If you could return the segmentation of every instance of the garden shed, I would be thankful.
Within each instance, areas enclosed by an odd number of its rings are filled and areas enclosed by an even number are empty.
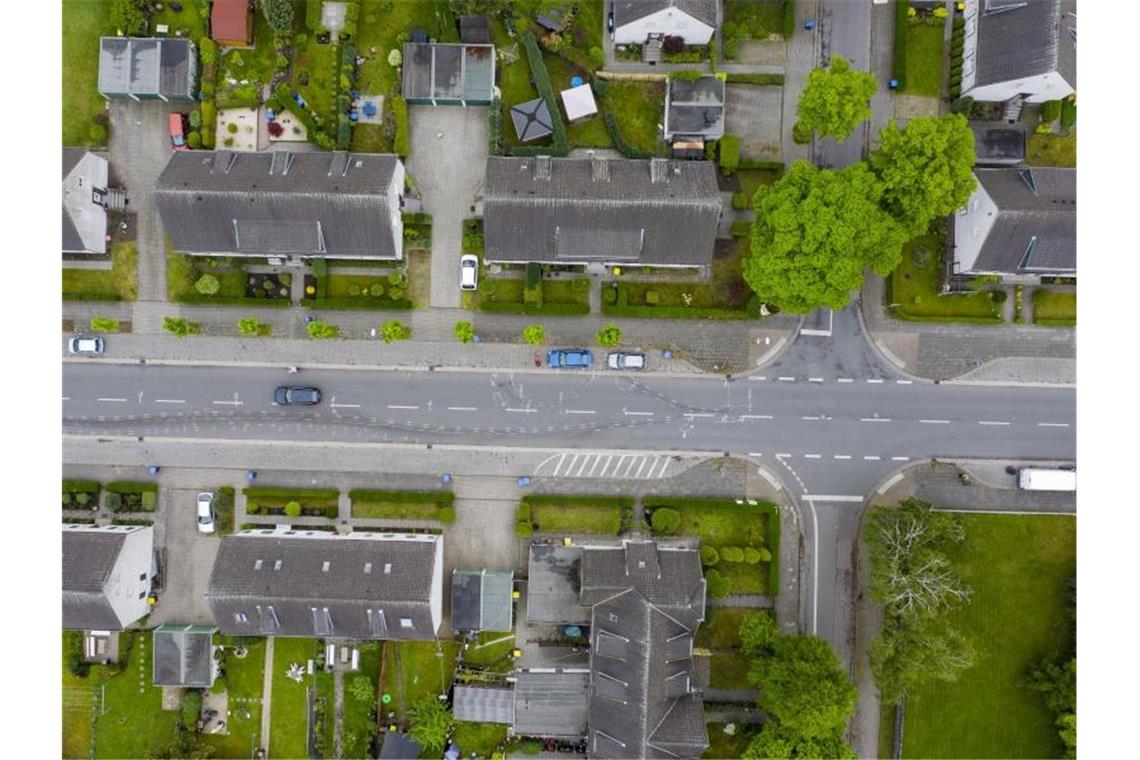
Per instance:
[[[410,105],[489,105],[494,96],[495,64],[494,45],[485,44],[406,43],[403,52],[403,95]]]
[[[155,686],[171,686],[189,688],[210,688],[219,673],[211,637],[216,629],[212,627],[191,625],[173,626],[159,626],[153,633],[153,655],[152,678]]]
[[[543,98],[537,98],[511,107],[511,117],[519,140],[525,142],[548,136],[553,133],[553,125],[551,116],[548,106]]]
[[[452,627],[456,633],[467,631],[494,631],[509,632],[513,626],[513,571],[467,570],[454,570],[452,581]]]
[[[670,79],[667,86],[664,119],[664,136],[666,140],[679,139],[683,141],[695,139],[717,140],[725,133],[725,81],[712,75],[691,80],[683,79]]]
[[[512,724],[514,720],[514,694],[513,689],[455,686],[453,698],[453,710],[456,720],[484,723]]]
[[[598,111],[593,92],[589,84],[584,84],[561,91],[561,96],[568,121],[573,122],[596,115]]]
[[[138,100],[193,101],[196,66],[196,55],[193,43],[186,39],[174,38],[147,38],[103,37],[100,41],[98,92],[106,98],[127,98]]]

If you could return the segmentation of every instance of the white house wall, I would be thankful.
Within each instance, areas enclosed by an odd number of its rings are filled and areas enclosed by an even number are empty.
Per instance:
[[[147,527],[127,534],[117,561],[104,588],[104,593],[124,628],[149,613],[147,598],[151,589],[151,576],[153,553],[153,527]]]
[[[1074,92],[1073,87],[1056,71],[1041,75],[976,87],[968,91],[963,90],[963,95],[968,95],[977,101],[988,102],[1002,102],[1021,94],[1026,94],[1028,103],[1038,103],[1065,98]]]
[[[443,538],[441,534],[437,539],[430,597],[430,607],[433,629],[433,633],[438,633],[442,622],[443,588]]]
[[[397,261],[403,258],[403,231],[402,212],[400,198],[404,192],[405,178],[405,168],[402,161],[397,161],[393,174],[392,180],[388,190],[387,202],[390,219],[390,226],[393,236],[393,243]]]
[[[977,187],[965,206],[956,212],[954,218],[954,248],[955,268],[958,273],[967,273],[972,271],[982,247],[997,218],[998,207],[979,182]]]
[[[615,44],[643,44],[650,35],[662,34],[682,37],[687,45],[703,45],[708,43],[712,36],[714,28],[675,8],[666,8],[615,29],[614,40]]]

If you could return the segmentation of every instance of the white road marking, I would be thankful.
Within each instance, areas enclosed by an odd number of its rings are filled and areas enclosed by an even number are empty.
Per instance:
[[[867,461],[878,461],[882,458],[880,456],[872,455],[863,455],[863,459]]]
[[[713,413],[686,413],[682,416],[692,419],[693,418],[711,418],[715,416]]]
[[[421,408],[416,405],[387,405],[387,408],[393,410],[418,410]]]
[[[586,466],[594,455],[585,455],[581,464],[575,476],[579,478],[582,474]]]
[[[175,399],[155,399],[155,403],[159,403],[180,404],[186,403],[185,400]]]
[[[809,377],[807,381],[815,383],[820,383],[824,382],[824,378],[820,377]]]
[[[774,455],[778,458],[782,458],[781,457],[785,458],[793,456],[789,453],[778,453]]]
[[[760,452],[749,452],[748,455],[751,456],[757,457],[761,457],[764,455]]]
[[[951,420],[939,419],[920,419],[919,422],[923,424],[949,424]]]
[[[893,456],[891,457],[892,461],[909,461],[909,457],[903,456]]]
[[[784,382],[794,382],[796,378],[792,377],[780,376],[782,377],[778,377],[778,380]]]
[[[622,465],[629,455],[619,455],[619,458],[611,474],[611,477],[618,477],[618,473]]]
[[[588,475],[589,477],[593,477],[595,471],[598,465],[601,461],[601,457],[599,454],[595,459],[594,465],[592,466]]]
[[[477,407],[463,406],[449,406],[446,410],[453,411],[477,411]]]
[[[820,419],[820,417],[818,416],[802,416],[801,419],[807,421],[816,421]]]
[[[884,382],[884,380],[879,378],[874,378],[870,379],[867,379],[866,383],[879,384],[880,384]]]
[[[571,472],[581,455],[577,454],[574,454],[565,472],[565,476],[569,477]]]
[[[882,418],[874,417],[872,418],[860,418],[860,422],[869,422],[873,423],[882,422],[891,422],[891,418]]]
[[[663,478],[668,467],[671,461],[670,457],[667,456],[663,458],[663,463],[660,472],[657,473],[656,478]]]
[[[864,497],[859,495],[826,495],[812,494],[803,496],[805,499],[811,501],[849,502],[855,503],[864,501]]]
[[[634,477],[640,478],[645,465],[649,463],[649,457],[644,457]],[[654,466],[656,465],[656,461],[654,460]],[[653,467],[649,470],[652,471]]]
[[[852,459],[852,455],[834,455],[833,459],[840,460],[848,460]]]
[[[625,416],[651,416],[655,413],[652,412],[638,411],[629,411],[627,410],[623,412]]]
[[[749,380],[756,381],[765,381],[767,380],[766,376],[750,376]]]
[[[838,378],[837,381],[839,383],[852,383],[855,381],[851,378]]]
[[[124,398],[98,398],[97,401],[102,402],[125,402],[128,400]]]
[[[504,410],[508,412],[523,413],[533,413],[538,410],[528,407],[526,408],[507,408]]]
[[[820,459],[822,455],[818,454],[805,454],[804,457],[808,459]]]
[[[902,385],[907,385],[912,384],[913,381],[909,380],[906,380],[900,379],[895,381],[897,382],[895,383]]]
[[[597,412],[594,410],[585,410],[567,409],[563,411],[567,414],[586,415],[592,415]]]
[[[564,460],[568,454],[564,453],[560,455],[558,463],[553,472],[553,476],[557,476]]]
[[[904,475],[902,472],[897,473],[884,483],[877,489],[877,493],[882,494],[889,490],[894,485],[903,479]]]
[[[638,457],[631,457],[630,461],[621,477],[628,477],[635,461],[637,461]]]
[[[1012,424],[1007,421],[980,420],[978,423],[979,425],[1002,426],[1008,426]]]
[[[211,402],[216,405],[232,405],[236,406],[245,404],[243,401],[237,400],[215,400]]]
[[[1071,425],[1068,423],[1051,423],[1039,422],[1036,426],[1043,427],[1055,427],[1066,428]]]
[[[772,415],[745,414],[741,415],[741,419],[773,419]]]
[[[62,400],[65,401],[69,401],[70,399],[70,397],[62,397]]]

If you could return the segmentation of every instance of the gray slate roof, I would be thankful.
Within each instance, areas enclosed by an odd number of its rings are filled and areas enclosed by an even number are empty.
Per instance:
[[[514,734],[521,735],[577,739],[586,735],[590,676],[587,670],[544,672],[518,671],[514,691]]]
[[[1035,167],[1031,169],[981,169],[974,171],[978,181],[999,208],[998,215],[984,242],[973,267],[976,271],[1064,273],[1076,272],[1076,169]]]
[[[665,613],[632,587],[596,605],[591,620],[591,672],[588,753],[595,758],[674,757],[699,758],[709,744],[703,718],[703,701],[693,682],[693,630]]]
[[[682,162],[665,159],[635,160],[578,159],[539,157],[518,158],[493,156],[488,158],[483,197],[485,228],[485,257],[492,261],[536,261],[552,263],[583,263],[592,262],[700,266],[710,263],[721,209],[715,166],[708,162]]]
[[[488,16],[484,15],[472,15],[459,18],[460,35],[462,42],[476,44],[487,44],[491,42]]]
[[[683,137],[706,137],[712,139],[721,138],[724,133],[725,99],[725,82],[714,76],[705,76],[693,81],[677,79],[669,80],[664,128],[666,138]]]
[[[997,124],[972,122],[970,125],[975,138],[976,165],[1009,165],[1021,163],[1026,157],[1026,130],[1012,127],[1004,123]]]
[[[222,632],[235,635],[276,635],[366,639],[434,639],[430,600],[437,551],[442,551],[441,541],[399,537],[383,538],[381,534],[354,534],[350,536],[293,537],[249,531],[222,538],[205,597]],[[401,619],[410,619],[412,628],[402,627]]]
[[[187,626],[162,626],[155,630],[153,636],[153,663],[152,676],[154,685],[196,688],[207,688],[213,684],[215,674],[211,628]]]
[[[513,626],[513,571],[474,571],[454,570],[452,578],[452,602],[451,609],[452,627],[455,632],[472,631],[494,631],[509,632]]]
[[[105,94],[150,96],[161,95],[169,97],[186,96],[191,86],[194,68],[192,63],[193,47],[189,40],[180,38],[142,38],[102,37],[101,42],[98,78],[98,91]]]
[[[107,214],[105,207],[93,200],[93,191],[97,189],[105,191],[108,187],[109,171],[108,162],[105,157],[81,148],[64,148],[62,155],[62,251],[70,252],[106,253]]]
[[[980,0],[975,77],[975,86],[983,86],[1058,71],[1071,86],[1076,87],[1075,14],[1077,0]]]
[[[63,629],[121,630],[123,626],[104,593],[104,588],[114,568],[126,538],[126,533],[64,530],[62,538],[62,569]]]
[[[512,689],[500,688],[455,686],[453,697],[453,713],[456,720],[475,722],[484,722],[510,724],[514,721],[514,695]]]
[[[164,226],[176,251],[191,253],[231,253],[249,255],[272,255],[285,254],[364,257],[393,260],[401,256],[390,220],[388,193],[400,160],[394,155],[313,152],[297,153],[282,151],[251,153],[191,151],[174,153],[156,183],[155,196]]]
[[[421,756],[422,749],[418,743],[405,733],[388,731],[384,735],[380,756],[381,760],[415,760]]]
[[[590,547],[585,550],[582,556],[580,601],[583,606],[591,606],[626,589],[635,588],[650,602],[684,624],[694,628],[705,616],[705,583],[697,551],[690,549],[671,549],[658,546],[655,542],[627,540],[617,547]]]
[[[717,23],[718,0],[615,0],[614,7],[615,26],[620,27],[670,7],[680,10],[690,16],[711,26],[716,27]]]

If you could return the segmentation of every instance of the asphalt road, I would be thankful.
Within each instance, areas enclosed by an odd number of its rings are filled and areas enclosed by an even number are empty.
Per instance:
[[[850,62],[853,69],[867,72],[870,68],[870,27],[872,7],[871,0],[824,0],[822,17],[823,40],[822,54],[825,61],[829,60],[829,56],[840,55]],[[819,141],[819,166],[841,168],[857,163],[861,160],[865,129],[861,126],[841,144],[830,138]]]

